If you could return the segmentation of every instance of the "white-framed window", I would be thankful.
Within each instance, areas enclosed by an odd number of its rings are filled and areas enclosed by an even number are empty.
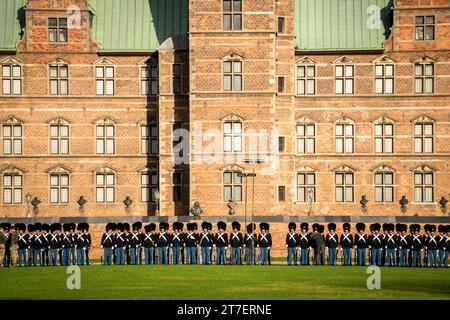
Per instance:
[[[69,124],[50,124],[50,154],[69,154]]]
[[[223,0],[223,30],[242,30],[242,0]]]
[[[97,66],[95,67],[96,75],[96,94],[99,95],[114,95],[115,77],[115,73],[114,66]]]
[[[335,172],[335,198],[336,202],[354,202],[354,172]]]
[[[69,203],[69,174],[65,173],[50,173],[50,203]]]
[[[434,123],[414,123],[414,153],[434,153]]]
[[[224,201],[227,202],[230,200],[234,200],[236,202],[242,202],[243,196],[242,179],[239,175],[240,172],[237,172],[227,171],[223,173],[223,179]]]
[[[296,128],[297,150],[297,154],[314,154],[315,152],[316,130],[315,123],[299,123]]]
[[[22,68],[20,65],[10,64],[2,65],[2,95],[22,95]]]
[[[297,191],[297,201],[302,203],[307,202],[316,202],[316,176],[315,172],[306,171],[308,172],[298,172],[296,177]]]
[[[434,172],[414,172],[414,201],[418,203],[430,203],[434,202]]]
[[[394,202],[394,172],[374,172],[374,181],[375,189],[374,187],[375,195],[375,202]]]
[[[20,204],[22,203],[23,189],[23,175],[16,173],[5,173],[2,178],[3,186],[3,204],[9,205]]]
[[[354,66],[352,65],[337,65],[335,68],[335,93],[338,94],[353,94],[354,92]]]
[[[375,153],[393,153],[394,147],[394,123],[377,123],[374,125],[375,137]]]
[[[116,178],[114,173],[96,173],[96,203],[111,203],[115,202],[115,180]]]
[[[68,65],[50,65],[49,69],[50,71],[50,95],[69,95],[68,69]]]
[[[158,65],[156,61],[151,61],[148,65],[144,66],[141,66],[141,94],[144,95],[157,95],[158,93]]]
[[[115,154],[115,126],[111,124],[96,124],[96,154]]]
[[[51,17],[53,18],[48,18],[49,42],[57,42],[64,43],[68,42],[68,31],[67,18],[55,18]]]
[[[224,133],[224,145],[223,143],[224,152],[242,152],[243,134],[242,122],[236,121],[228,121],[223,123]]]
[[[141,125],[141,150],[142,154],[149,154],[154,155],[158,154],[158,127],[154,124],[150,125]]]
[[[375,64],[375,94],[394,94],[394,64]]]
[[[155,190],[156,192],[159,188],[158,183],[159,178],[158,177],[158,172],[156,171],[150,171],[146,172],[142,172],[140,175],[141,183],[141,202],[154,202],[155,200]]]
[[[297,65],[297,95],[315,95],[316,91],[316,65],[308,65]]]
[[[354,124],[336,124],[335,127],[335,143],[336,153],[354,153],[354,139],[355,141],[354,132]]]
[[[427,63],[415,63],[414,67],[415,79],[415,93],[420,94],[424,93],[425,94],[434,92],[434,86],[435,68],[434,63],[431,62]]]
[[[415,16],[415,40],[435,40],[435,16]]]
[[[223,85],[224,91],[242,91],[243,86],[242,81],[243,77],[242,76],[243,71],[242,69],[243,65],[242,61],[233,60],[235,61],[223,61]]]
[[[22,154],[23,134],[23,127],[21,123],[9,123],[3,124],[3,155],[18,155]]]

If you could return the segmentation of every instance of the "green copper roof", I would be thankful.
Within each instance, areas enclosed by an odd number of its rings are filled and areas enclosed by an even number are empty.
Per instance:
[[[389,35],[391,4],[392,0],[295,0],[295,22],[296,44],[296,50],[304,51],[361,50],[383,49],[385,41]]]
[[[0,51],[15,51],[17,41],[21,39],[21,34],[22,26],[24,26],[24,14],[23,10],[24,0],[0,0]]]
[[[90,0],[90,6],[94,15],[93,24],[93,37],[100,45],[100,51],[105,52],[144,52],[155,51],[167,38],[186,34],[188,26],[188,0]]]

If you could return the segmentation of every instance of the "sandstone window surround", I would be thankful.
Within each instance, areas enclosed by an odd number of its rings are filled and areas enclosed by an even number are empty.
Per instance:
[[[223,0],[223,30],[233,30],[237,31],[242,30],[243,18],[242,12],[243,12],[242,4],[242,0]]]
[[[297,95],[316,95],[316,76],[317,78],[316,62],[311,59],[306,57],[298,61],[296,65],[297,83],[297,90],[296,88]]]
[[[50,203],[55,204],[65,204],[69,203],[69,198],[70,191],[69,193],[70,183],[70,171],[61,167],[57,167],[49,171],[49,179],[50,193],[49,200],[50,198]]]
[[[278,21],[277,30],[278,34],[282,34],[286,32],[285,29],[285,18],[283,17],[278,17]]]
[[[311,119],[306,117],[301,117],[303,118],[298,119],[296,123],[296,136],[297,154],[314,154],[316,151],[316,125],[315,121]]]
[[[353,120],[347,117],[342,117],[336,121],[335,126],[335,153],[351,154],[355,153],[355,146],[354,148],[355,140],[355,124]]]
[[[147,59],[146,61],[140,64],[141,88],[141,95],[151,95],[153,96],[158,94],[158,62],[153,59]]]
[[[278,186],[278,202],[285,202],[286,200],[286,187],[284,186]]]
[[[69,66],[61,60],[58,61],[51,63],[49,67],[49,87],[50,95],[69,95]]]
[[[385,154],[389,154],[394,153],[394,140],[395,132],[394,134],[395,124],[394,120],[388,118],[383,116],[379,118],[374,121],[374,147],[375,153]]]
[[[96,146],[96,154],[103,154],[110,155],[115,154],[115,122],[109,118],[105,118],[99,120],[95,122]]]
[[[237,59],[235,60],[231,60],[223,61],[223,91],[243,91],[243,61]]]
[[[115,95],[115,64],[111,59],[103,58],[98,60],[94,63],[96,83],[96,95]]]
[[[242,171],[233,170],[223,172],[223,192],[224,198],[222,199],[226,202],[232,200],[236,202],[242,202],[243,196],[243,192],[242,179],[239,175]]]
[[[155,202],[155,192],[159,190],[159,178],[157,169],[153,167],[142,169],[139,174],[140,176],[141,193],[140,198],[143,203]]]
[[[3,155],[7,155],[12,156],[21,155],[23,152],[23,122],[17,118],[11,117],[5,121],[2,125],[3,141]]]
[[[12,57],[1,60],[0,64],[2,68],[2,94],[6,96],[11,95],[22,95],[23,73],[23,68],[21,63],[17,60]]]
[[[297,194],[296,198],[298,203],[307,203],[312,202],[312,203],[316,202],[316,173],[314,169],[309,167],[304,167],[297,169],[296,178],[296,186],[297,190],[296,194]]]
[[[414,147],[414,153],[423,154],[430,154],[434,152],[434,147],[435,125],[435,121],[427,116],[422,116],[414,120],[413,119]]]
[[[355,70],[355,66],[354,61],[344,56],[332,62],[335,66],[335,94],[354,94]]]
[[[373,60],[374,65],[375,81],[375,94],[394,94],[394,80],[395,68],[394,63],[396,62],[385,55]]]
[[[335,182],[335,201],[339,203],[350,202],[354,202],[355,192],[355,170],[352,168],[345,165],[341,167],[334,170]]]
[[[96,197],[96,203],[114,203],[115,201],[116,172],[116,171],[110,168],[106,167],[99,170],[95,172]]]
[[[380,203],[390,203],[394,202],[394,187],[395,183],[394,181],[395,175],[395,171],[391,168],[387,166],[383,165],[372,170],[374,173],[374,196],[375,202]]]
[[[66,120],[61,118],[57,118],[50,121],[49,124],[50,148],[50,154],[55,155],[65,155],[69,154],[70,132],[70,123]]]
[[[141,122],[140,125],[141,147],[141,154],[150,155],[158,155],[158,128],[156,123],[151,123],[149,124],[145,122]]]
[[[435,174],[435,170],[432,168],[425,165],[413,169],[414,193],[414,203],[434,203],[434,196]]]
[[[48,34],[49,38],[49,42],[54,42],[67,43],[68,41],[68,37],[67,18],[62,18],[50,17],[52,18],[48,18],[48,28],[49,32]]]
[[[20,170],[14,167],[8,167],[1,173],[2,179],[2,195],[3,201],[1,202],[5,205],[18,205],[22,204],[23,192],[23,171]]]
[[[223,124],[223,148],[224,152],[242,152],[243,146],[243,123],[239,120],[226,120]]]
[[[414,62],[414,75],[415,79],[414,86],[414,92],[417,94],[430,94],[434,93],[435,71],[435,61],[427,56],[425,56],[418,59]]]
[[[435,40],[435,16],[430,15],[432,16],[415,16],[415,40],[417,41],[430,40]]]

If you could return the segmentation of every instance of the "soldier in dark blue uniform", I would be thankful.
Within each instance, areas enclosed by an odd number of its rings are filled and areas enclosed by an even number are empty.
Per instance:
[[[199,264],[199,252],[198,248],[199,248],[200,235],[198,231],[198,224],[195,222],[193,222],[192,225],[194,233],[194,237],[196,238],[197,244],[194,249],[195,264]]]
[[[437,253],[438,247],[439,237],[436,233],[436,226],[434,225],[429,225],[429,234],[425,241],[425,250],[427,251],[428,257],[428,266],[431,267],[437,268],[438,264],[438,260]]]
[[[159,264],[169,264],[168,249],[170,245],[170,236],[167,232],[170,225],[166,222],[161,222],[159,226],[160,232],[159,234],[158,232],[157,242],[158,254]]]
[[[232,233],[231,231],[230,236],[231,260],[231,264],[242,264],[241,255],[242,255],[243,237],[241,232],[240,231],[241,226],[239,222],[233,220],[232,225]]]
[[[416,224],[411,224],[410,228],[413,234],[411,238],[411,243],[410,241],[412,253],[412,261],[411,266],[414,267],[422,267],[422,254],[424,243],[424,237],[419,234],[420,230],[420,225]]]
[[[444,260],[446,248],[445,242],[446,238],[445,233],[445,226],[443,225],[439,225],[438,228],[438,232],[439,234],[437,238],[438,244],[438,263],[439,267],[442,267],[444,264]]]
[[[192,222],[187,224],[187,230],[189,232],[185,235],[184,240],[184,244],[186,251],[186,263],[189,264],[196,264],[197,261],[196,256],[196,248],[198,243],[197,240],[197,236],[195,232],[195,226]]]
[[[92,242],[91,234],[89,232],[89,224],[87,223],[82,223],[82,230],[83,238],[85,245],[85,249],[84,251],[85,255],[85,259],[86,265],[89,265],[90,263],[90,249]]]
[[[249,265],[256,265],[256,256],[257,258],[256,250],[257,246],[256,225],[255,223],[251,223],[246,226],[247,233],[245,234],[244,241],[245,256],[246,264]]]
[[[55,223],[50,226],[51,233],[48,240],[49,254],[49,265],[52,266],[57,266],[58,264],[57,262],[58,252],[61,248],[61,237],[60,233],[61,229],[61,224],[57,223]]]
[[[43,255],[44,249],[47,245],[46,239],[42,231],[42,224],[40,223],[36,223],[35,226],[37,233],[36,232],[36,237],[34,239],[34,252],[33,265],[36,266],[37,264],[37,260],[39,260],[39,265],[43,267],[45,263],[43,258],[45,257]]]
[[[381,266],[382,256],[383,239],[383,235],[379,233],[381,226],[379,223],[375,223],[370,226],[371,232],[372,232],[370,236],[369,237],[369,249],[371,253],[371,260],[372,265],[374,265]]]
[[[129,244],[129,237],[127,233],[125,231],[125,227],[123,223],[117,223],[117,232],[115,236],[116,243],[115,254],[115,264],[120,265],[125,265],[126,261],[125,256],[125,250],[128,248]]]
[[[184,247],[184,241],[183,237],[179,231],[180,231],[180,227],[178,222],[173,222],[172,226],[173,230],[173,232],[171,236],[170,237],[170,246],[172,250],[172,262],[175,266],[175,264],[180,264],[181,252],[181,248]],[[188,224],[188,228],[190,228],[190,224]]]
[[[214,239],[214,243],[216,247],[216,265],[227,264],[227,260],[226,253],[229,242],[228,240],[228,236],[225,232],[226,228],[226,223],[222,221],[221,221],[217,223],[218,231],[215,235]]]
[[[272,239],[269,230],[270,225],[267,223],[260,223],[259,227],[261,232],[258,236],[258,247],[260,251],[260,257],[261,265],[268,265],[269,263],[269,249],[271,248],[272,244]]]
[[[394,225],[392,224],[387,224],[386,228],[387,228],[388,233],[384,238],[383,245],[385,249],[387,257],[385,265],[390,266],[396,266],[397,264],[397,260],[398,238],[396,234],[394,232]]]
[[[142,227],[142,223],[140,222],[135,222],[137,223],[133,223],[132,228],[133,230],[131,234],[130,232],[129,239],[129,247],[131,260],[131,264],[134,265],[138,265],[139,263],[139,255],[141,244],[142,246],[141,240],[141,236],[139,232],[139,231]]]
[[[286,246],[288,253],[288,258],[287,256],[288,264],[289,265],[293,265],[291,264],[297,265],[297,253],[299,242],[299,237],[297,233],[296,232],[296,223],[291,221],[288,225],[288,227],[289,231],[286,236]]]
[[[145,233],[143,239],[143,243],[145,255],[145,264],[147,265],[156,263],[155,258],[155,251],[157,240],[155,232],[157,226],[153,223],[150,224],[145,226]]]
[[[71,240],[71,236],[69,231],[70,227],[69,224],[65,223],[64,225],[63,223],[63,229],[64,233],[61,236],[61,240],[62,260],[61,264],[62,266],[66,266],[70,265],[70,254]]]
[[[340,244],[343,256],[343,265],[346,266],[351,266],[352,264],[351,260],[352,256],[352,250],[354,243],[353,235],[350,232],[351,227],[349,223],[344,223],[343,226],[344,233],[340,236]]]
[[[356,233],[354,238],[355,244],[355,248],[357,251],[357,262],[359,266],[365,266],[366,264],[366,254],[368,246],[368,237],[365,232],[366,227],[364,223],[357,223],[356,225],[357,233]]]
[[[32,266],[33,263],[34,249],[32,245],[32,244],[34,241],[35,235],[35,231],[34,224],[29,224],[27,225],[28,235],[28,257],[27,264],[28,266]]]
[[[50,225],[46,223],[45,223],[43,224],[42,225],[42,236],[45,240],[45,246],[43,249],[43,260],[44,266],[48,266],[49,264],[49,252],[48,243],[50,236]]]
[[[23,267],[27,266],[27,252],[29,245],[29,236],[26,232],[26,225],[22,223],[20,223],[15,225],[16,228],[18,233],[18,257],[19,267]]]
[[[328,249],[328,265],[336,265],[337,251],[338,245],[339,247],[339,242],[338,235],[335,233],[336,229],[336,224],[334,223],[329,223],[327,227],[328,227],[329,232],[326,237],[326,246]]]
[[[382,234],[381,238],[384,245],[384,243],[388,233],[388,225],[387,223],[383,223],[382,226]],[[381,266],[384,266],[386,263],[386,249],[383,244],[383,246],[381,250]]]
[[[448,261],[450,249],[450,225],[446,225],[445,230],[446,234],[445,235],[445,242],[444,242],[443,238],[441,241],[445,243],[445,249],[443,262],[443,267],[447,268],[448,266]]]
[[[85,245],[82,232],[82,223],[79,223],[76,228],[76,232],[73,234],[74,242],[76,253],[76,264],[79,265],[84,265],[84,261],[85,253],[84,255]]]
[[[308,233],[309,225],[308,223],[301,223],[300,227],[301,231],[302,232],[298,234],[298,243],[300,254],[301,265],[309,265],[309,257],[312,251],[311,252],[312,247],[311,240],[311,235]]]
[[[111,265],[112,263],[112,252],[116,245],[115,241],[114,232],[116,229],[116,225],[113,223],[108,223],[106,226],[106,231],[103,235],[101,241],[101,247],[104,251],[104,265]]]
[[[399,224],[398,244],[399,256],[399,266],[401,267],[405,267],[409,266],[408,259],[410,247],[410,235],[407,234],[407,225],[405,224]]]
[[[205,221],[201,224],[203,232],[200,235],[200,237],[199,244],[201,248],[202,264],[212,264],[211,257],[211,251],[213,246],[214,240],[213,235],[210,233],[209,228],[209,223]]]

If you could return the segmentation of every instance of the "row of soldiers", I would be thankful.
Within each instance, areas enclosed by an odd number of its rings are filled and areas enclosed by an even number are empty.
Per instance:
[[[261,232],[256,236],[256,223],[247,224],[245,235],[240,232],[241,224],[235,221],[231,223],[232,230],[230,234],[226,233],[227,224],[222,221],[217,223],[218,233],[212,233],[212,224],[205,221],[200,225],[203,231],[199,232],[197,223],[186,223],[187,232],[183,232],[184,224],[176,221],[172,225],[172,233],[168,233],[170,225],[166,222],[159,223],[159,232],[156,231],[156,224],[152,223],[145,225],[142,232],[142,222],[137,222],[132,225],[132,233],[129,232],[129,225],[120,223],[108,223],[101,240],[101,246],[104,252],[103,261],[105,265],[115,264],[120,265],[125,264],[125,256],[129,256],[132,264],[142,264],[142,256],[145,264],[178,264],[182,263],[191,264],[212,264],[214,260],[217,265],[229,264],[242,264],[244,259],[247,264],[260,264],[265,265],[270,264],[270,250],[272,242],[268,223],[261,223],[259,227]],[[230,254],[229,259],[227,252],[230,248]]]
[[[313,233],[308,232],[309,226],[306,222],[300,225],[301,233],[296,233],[296,223],[288,223],[289,232],[286,236],[286,245],[288,252],[288,265],[297,264],[297,253],[300,252],[300,264],[305,265],[310,265],[309,258],[313,252],[314,258],[314,265],[324,265],[327,258],[327,265],[336,265],[339,253],[341,253],[342,264],[346,266],[352,265],[352,257],[360,267],[366,265],[366,260],[369,256],[369,263],[380,266],[447,267],[450,248],[450,225],[444,226],[424,225],[425,234],[420,234],[421,226],[417,224],[411,224],[409,228],[409,234],[407,224],[383,224],[375,223],[370,225],[370,234],[365,233],[366,227],[365,223],[356,223],[356,234],[351,234],[351,227],[349,223],[343,223],[343,233],[339,235],[336,232],[336,223],[328,223],[328,233],[324,234],[325,226],[318,224],[312,224]]]
[[[4,223],[0,225],[0,257],[2,261],[1,265],[5,267],[13,266],[14,267],[18,264],[19,267],[33,266],[53,266],[60,265],[64,266],[89,264],[89,255],[91,244],[91,236],[89,232],[89,224],[85,223],[68,223],[64,224],[56,223],[50,225],[38,223],[26,225],[22,223],[15,224],[13,228],[10,223]]]

